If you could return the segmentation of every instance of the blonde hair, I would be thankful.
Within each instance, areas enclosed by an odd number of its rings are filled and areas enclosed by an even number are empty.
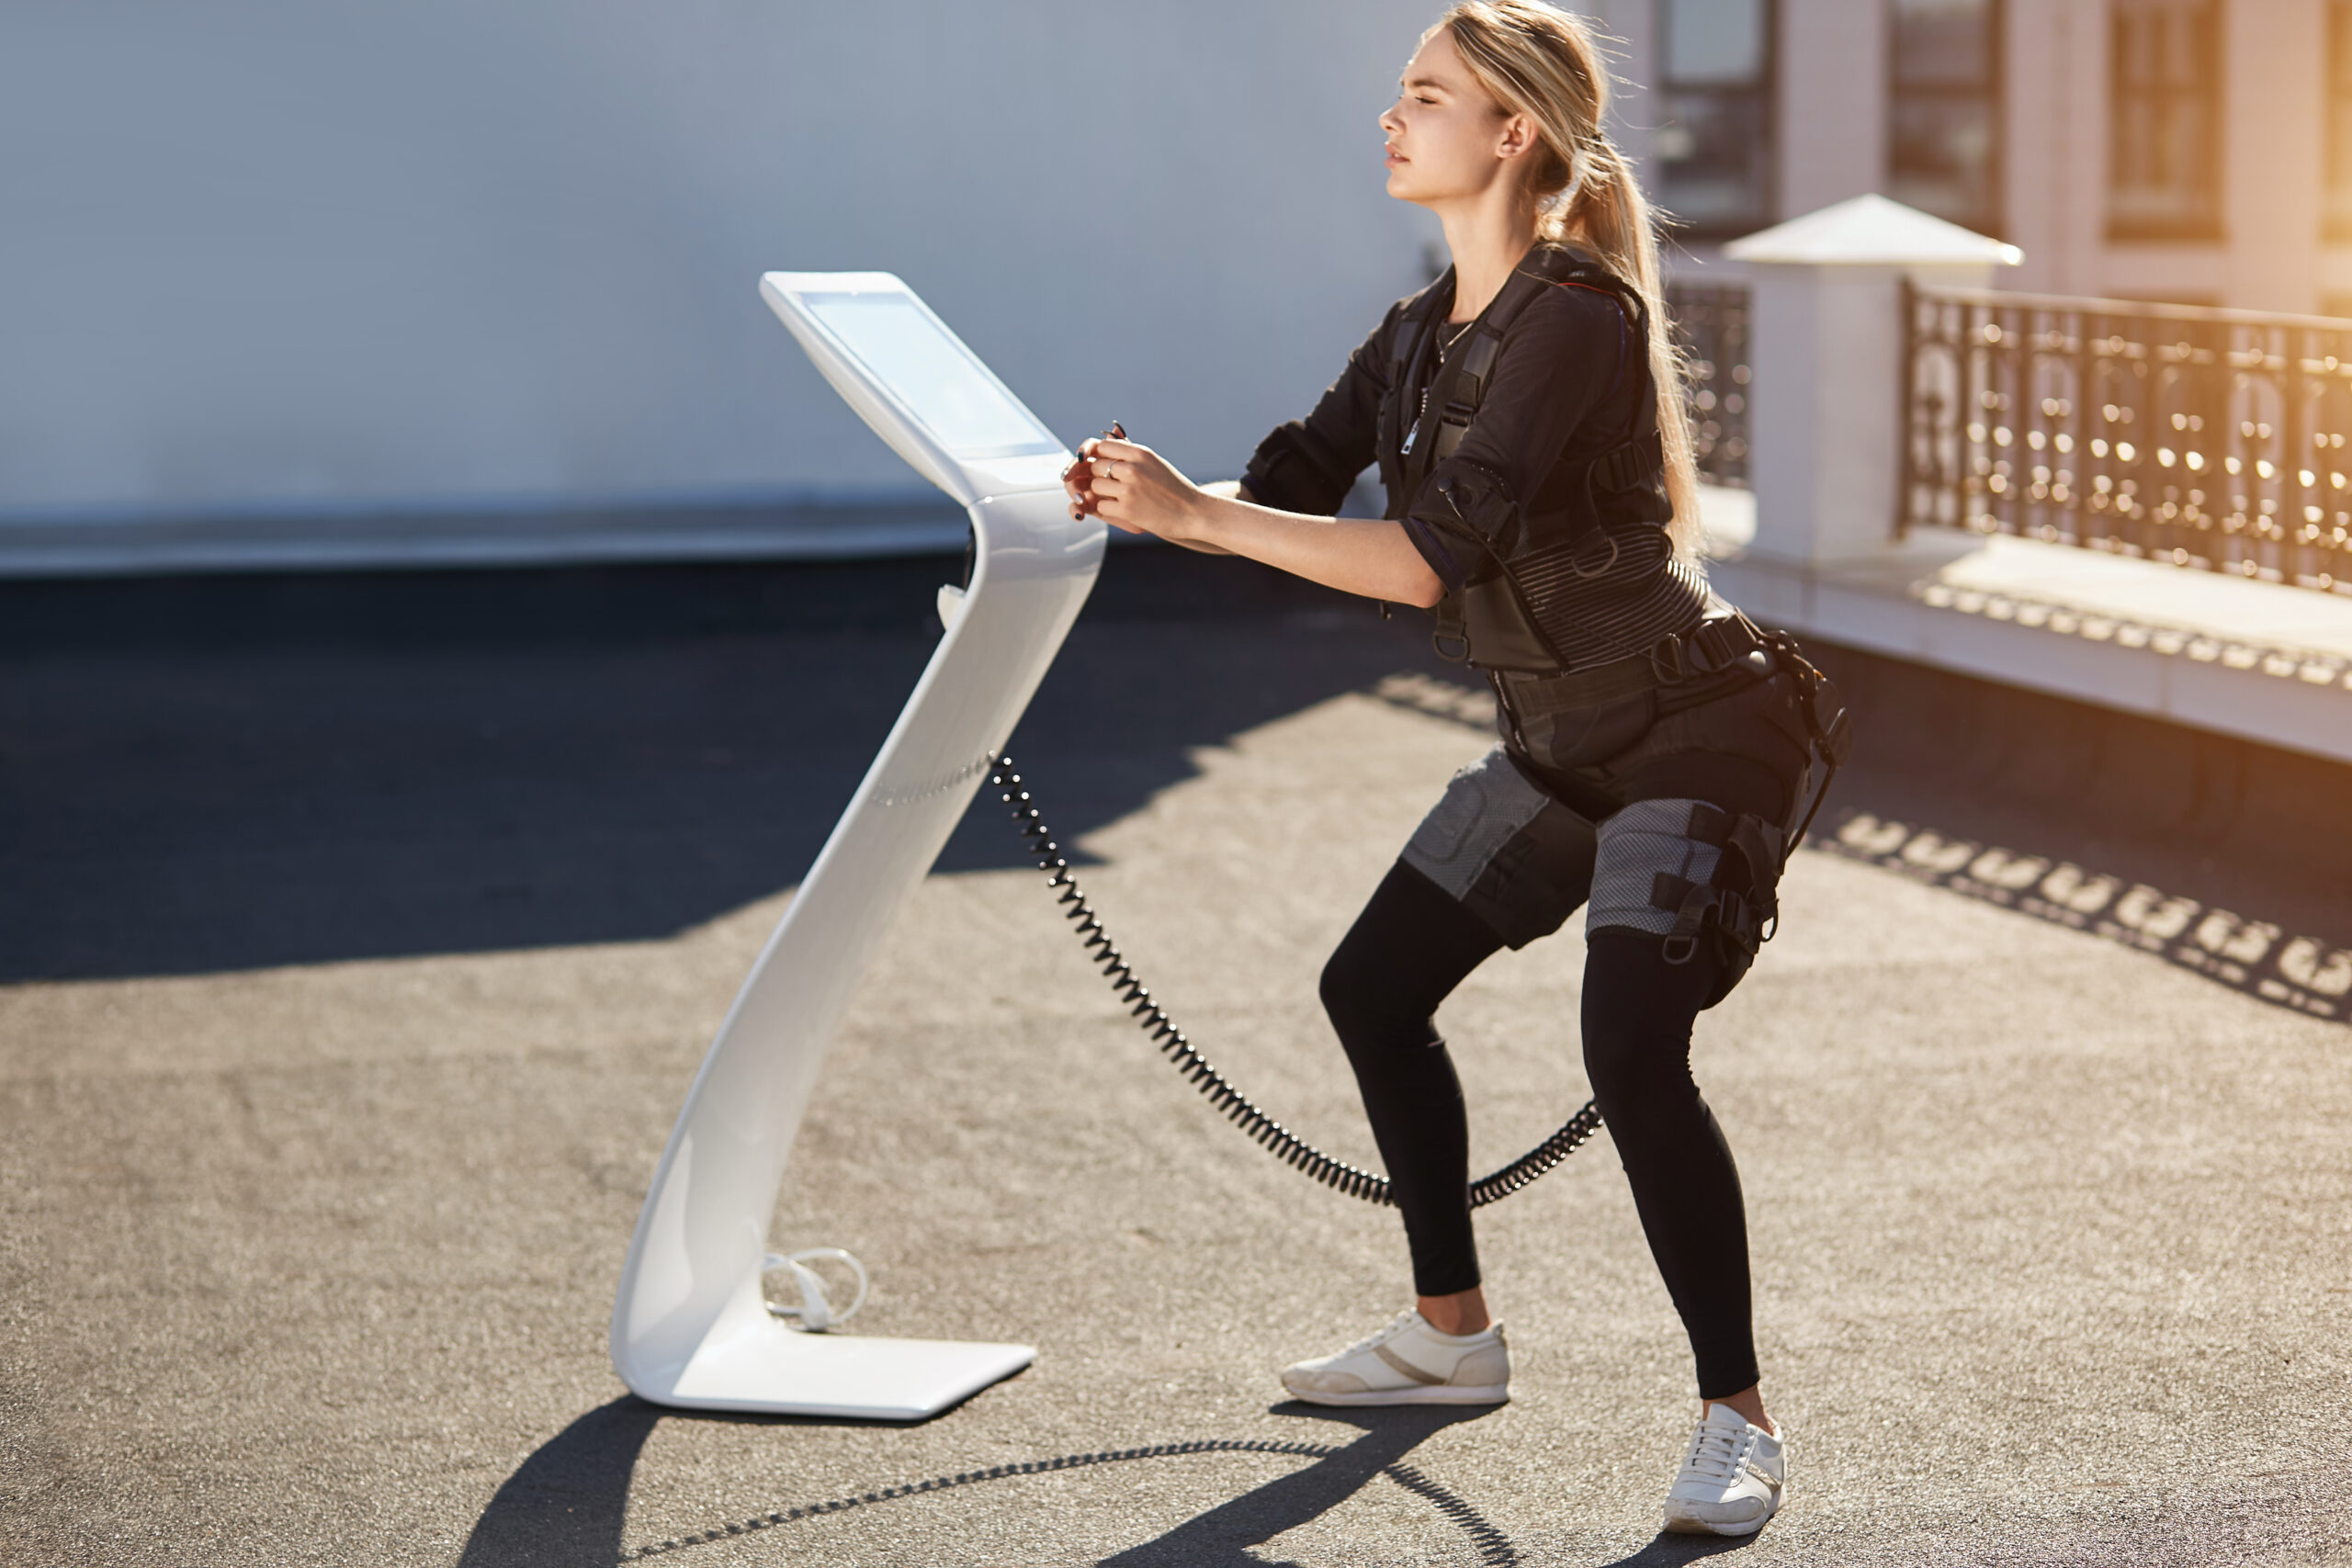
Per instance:
[[[1423,37],[1448,28],[1464,65],[1504,113],[1524,113],[1536,127],[1541,144],[1527,178],[1539,205],[1538,241],[1581,243],[1640,296],[1648,313],[1648,357],[1658,400],[1657,422],[1664,448],[1667,489],[1675,514],[1668,531],[1679,555],[1694,556],[1700,538],[1697,479],[1684,393],[1682,358],[1673,341],[1660,279],[1656,215],[1627,162],[1603,130],[1609,78],[1592,31],[1583,19],[1537,0],[1458,0]]]

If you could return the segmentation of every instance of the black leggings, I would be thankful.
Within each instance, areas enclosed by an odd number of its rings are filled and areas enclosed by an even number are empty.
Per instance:
[[[1621,1156],[1650,1247],[1692,1344],[1702,1397],[1717,1399],[1757,1383],[1747,1241],[1740,1186],[1730,1149],[1689,1071],[1690,1031],[1716,977],[1705,949],[1688,965],[1667,964],[1659,937],[1607,930],[1590,938],[1582,1001],[1584,1063],[1602,1117]],[[1480,1283],[1467,1192],[1467,1125],[1460,1083],[1432,1017],[1442,998],[1502,943],[1483,921],[1413,867],[1398,863],[1388,874],[1323,971],[1321,998],[1351,1063],[1406,1229],[1419,1294],[1449,1295]]]

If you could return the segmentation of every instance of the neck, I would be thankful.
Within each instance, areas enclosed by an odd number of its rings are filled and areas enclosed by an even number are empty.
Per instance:
[[[1476,196],[1436,209],[1455,269],[1455,291],[1451,319],[1464,321],[1476,316],[1498,295],[1536,239],[1536,210],[1533,203],[1501,180]]]

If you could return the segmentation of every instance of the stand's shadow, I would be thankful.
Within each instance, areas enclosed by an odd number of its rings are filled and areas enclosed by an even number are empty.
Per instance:
[[[499,1489],[475,1525],[459,1560],[460,1568],[533,1568],[538,1564],[607,1564],[618,1561],[630,1482],[639,1455],[664,1411],[629,1394],[586,1413],[533,1452]]]
[[[474,1526],[459,1560],[460,1568],[526,1568],[529,1565],[601,1563],[655,1558],[824,1516],[989,1482],[1109,1464],[1221,1454],[1263,1454],[1310,1459],[1313,1462],[1216,1506],[1154,1539],[1102,1560],[1106,1568],[1264,1568],[1269,1560],[1250,1550],[1320,1517],[1383,1477],[1424,1500],[1464,1532],[1482,1563],[1499,1568],[1520,1560],[1509,1538],[1468,1502],[1403,1461],[1435,1431],[1487,1413],[1483,1410],[1410,1408],[1340,1412],[1295,1404],[1276,1406],[1275,1413],[1354,1427],[1360,1435],[1343,1443],[1280,1439],[1208,1438],[1070,1454],[924,1479],[728,1521],[699,1531],[630,1547],[622,1540],[636,1461],[657,1422],[665,1416],[784,1426],[824,1423],[673,1412],[628,1396],[590,1411],[532,1453],[499,1489]]]

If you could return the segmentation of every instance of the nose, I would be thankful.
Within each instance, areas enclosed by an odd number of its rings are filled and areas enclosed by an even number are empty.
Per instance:
[[[1386,135],[1395,136],[1401,128],[1396,118],[1396,104],[1392,105],[1382,112],[1377,122],[1380,130]]]

